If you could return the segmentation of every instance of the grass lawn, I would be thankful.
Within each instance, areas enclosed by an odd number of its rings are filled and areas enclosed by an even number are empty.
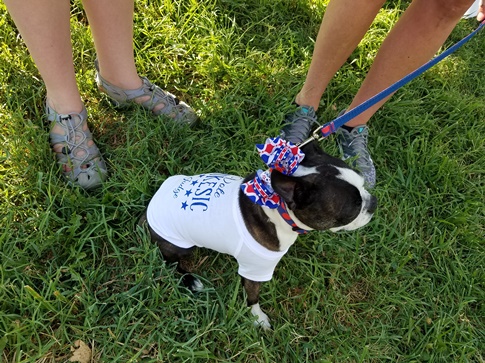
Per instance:
[[[79,1],[74,1],[71,21],[75,63],[80,90],[90,116],[90,126],[109,165],[110,177],[103,187],[90,193],[65,185],[49,147],[47,128],[43,120],[44,87],[38,72],[2,3],[0,9],[0,362],[66,362],[71,356],[71,347],[79,340],[88,345],[93,362],[485,362],[485,49],[485,32],[480,33],[459,51],[399,91],[371,120],[370,148],[377,167],[379,208],[371,224],[357,231],[332,234],[314,232],[300,238],[278,266],[273,280],[263,286],[262,307],[271,318],[274,330],[269,333],[253,327],[233,258],[203,250],[198,252],[198,272],[207,289],[196,296],[179,287],[179,277],[163,261],[157,249],[135,225],[152,195],[169,175],[180,173],[223,172],[243,175],[264,167],[253,146],[278,133],[284,116],[304,80],[311,57],[314,42],[327,2],[315,0],[190,0],[136,1],[135,24],[136,61],[140,73],[201,111],[202,121],[195,129],[179,128],[138,108],[116,111],[96,89],[93,63],[95,55],[89,29]],[[327,122],[349,103],[362,81],[383,38],[405,7],[408,1],[390,1],[382,11],[364,40],[332,81],[322,101],[318,118]],[[444,47],[449,47],[478,26],[474,19],[461,21]],[[320,144],[328,153],[339,155],[333,136]]]

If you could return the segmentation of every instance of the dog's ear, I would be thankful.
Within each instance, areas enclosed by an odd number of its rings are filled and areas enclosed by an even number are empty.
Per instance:
[[[295,191],[297,183],[296,178],[285,175],[277,171],[273,170],[271,174],[271,185],[275,192],[280,195],[287,204],[290,209],[294,203],[294,199]]]

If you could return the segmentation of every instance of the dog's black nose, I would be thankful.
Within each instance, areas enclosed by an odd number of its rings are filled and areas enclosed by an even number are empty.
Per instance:
[[[369,204],[367,206],[367,211],[370,213],[374,213],[377,208],[378,202],[377,198],[375,196],[371,196],[369,202]]]

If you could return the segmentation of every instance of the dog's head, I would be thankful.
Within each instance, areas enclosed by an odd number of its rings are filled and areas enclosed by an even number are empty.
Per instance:
[[[371,195],[364,187],[364,178],[342,161],[325,153],[314,142],[304,147],[305,157],[294,175],[288,176],[273,170],[271,177],[271,183],[273,188],[284,200],[289,208],[301,224],[301,228],[309,227],[316,230],[329,230],[333,231],[346,230],[353,230],[365,225],[370,221],[377,206],[377,198]]]

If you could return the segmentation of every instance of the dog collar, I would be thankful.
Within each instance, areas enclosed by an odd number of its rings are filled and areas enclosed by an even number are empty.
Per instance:
[[[245,183],[241,184],[241,189],[246,196],[255,204],[272,209],[276,209],[285,222],[289,224],[296,233],[303,234],[308,232],[298,226],[291,217],[286,206],[286,204],[281,198],[273,189],[271,185],[270,170],[264,171],[258,170],[254,178]]]
[[[292,227],[293,231],[299,234],[304,234],[308,233],[308,231],[299,227],[294,221],[291,217],[287,209],[286,204],[283,200],[278,206],[277,210],[280,215],[285,221],[287,223]]]

